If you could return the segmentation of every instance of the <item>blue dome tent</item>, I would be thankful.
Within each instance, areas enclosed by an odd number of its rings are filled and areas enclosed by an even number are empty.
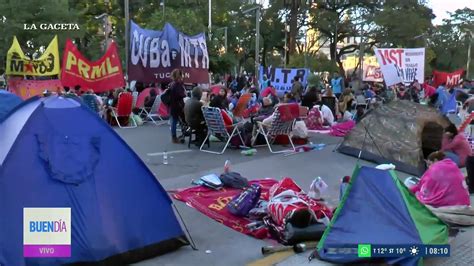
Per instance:
[[[26,101],[7,116],[0,125],[0,200],[0,209],[3,219],[0,219],[0,265],[56,265],[74,263],[99,263],[103,265],[121,265],[128,264],[168,252],[189,243],[174,213],[171,199],[143,162],[117,134],[95,114],[73,99],[52,96],[47,98],[36,98]],[[25,258],[23,252],[24,230],[23,211],[24,207],[33,208],[70,208],[71,218],[71,256],[59,258]]]
[[[2,121],[5,116],[18,105],[22,102],[22,99],[20,98],[16,95],[1,89],[0,90],[0,121]]]

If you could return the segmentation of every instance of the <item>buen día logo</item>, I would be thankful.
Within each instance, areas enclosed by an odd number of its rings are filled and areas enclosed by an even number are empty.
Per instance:
[[[23,225],[23,229],[24,257],[71,257],[71,208],[24,208]]]

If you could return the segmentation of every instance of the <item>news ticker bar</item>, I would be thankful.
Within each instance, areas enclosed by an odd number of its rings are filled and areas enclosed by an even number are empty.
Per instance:
[[[345,255],[353,257],[366,258],[389,257],[450,257],[450,245],[416,245],[418,244],[410,245],[383,245],[361,244],[356,245],[329,245],[325,247],[326,254],[331,255]]]

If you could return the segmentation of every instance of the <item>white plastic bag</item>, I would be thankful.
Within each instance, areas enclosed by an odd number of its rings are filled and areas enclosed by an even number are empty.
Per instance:
[[[307,138],[308,136],[308,130],[304,121],[297,121],[293,129],[292,134],[294,137],[303,138]]]
[[[309,189],[308,196],[314,199],[320,199],[322,194],[327,190],[328,186],[321,177],[316,177],[312,182]]]

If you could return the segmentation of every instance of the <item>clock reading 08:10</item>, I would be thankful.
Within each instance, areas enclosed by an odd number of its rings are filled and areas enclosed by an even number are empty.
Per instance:
[[[433,247],[425,246],[425,254],[428,255],[445,255],[449,254],[449,248],[443,247]]]

